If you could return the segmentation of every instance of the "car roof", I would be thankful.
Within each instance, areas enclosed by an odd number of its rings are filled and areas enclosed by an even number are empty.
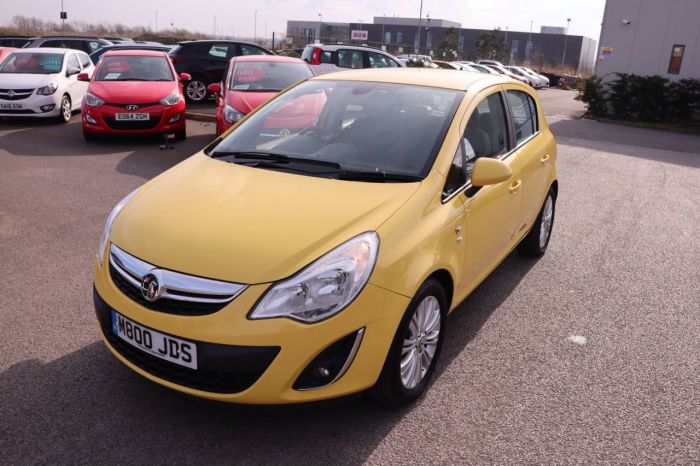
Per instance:
[[[381,69],[367,69],[337,72],[324,74],[311,79],[318,80],[333,80],[362,81],[416,85],[457,90],[466,90],[470,88],[483,88],[495,85],[514,82],[514,80],[502,76],[479,73],[457,73],[453,70],[445,69],[411,68],[385,68]]]
[[[101,57],[118,56],[154,56],[161,57],[165,55],[165,51],[146,50],[140,49],[136,47],[130,47],[132,48],[127,48],[115,50],[110,50],[104,53]]]
[[[244,56],[238,56],[234,57],[232,61],[241,62],[279,62],[298,63],[302,63],[306,64],[307,63],[299,58],[286,56],[270,55],[246,55]]]
[[[391,55],[386,52],[378,48],[373,47],[369,46],[364,46],[348,44],[309,44],[305,47],[312,47],[321,48],[328,51],[335,51],[339,49],[369,50],[379,52],[387,55]]]
[[[32,53],[43,53],[64,54],[70,52],[77,52],[86,53],[80,50],[63,48],[43,47],[36,47],[30,48],[28,47],[19,49],[17,50],[23,53],[29,52]]]

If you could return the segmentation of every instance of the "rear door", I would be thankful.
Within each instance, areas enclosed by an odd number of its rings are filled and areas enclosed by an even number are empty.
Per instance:
[[[523,88],[513,85],[505,85],[508,108],[512,122],[517,154],[522,166],[522,200],[518,230],[520,237],[527,232],[538,214],[548,188],[547,184],[551,167],[555,154],[551,153],[553,149],[551,133],[540,129],[540,119],[544,117],[537,105],[535,98]]]
[[[206,48],[204,58],[205,68],[210,80],[209,82],[221,82],[222,79],[228,67],[229,60],[237,54],[237,45],[233,43],[217,42],[218,43],[213,43]]]

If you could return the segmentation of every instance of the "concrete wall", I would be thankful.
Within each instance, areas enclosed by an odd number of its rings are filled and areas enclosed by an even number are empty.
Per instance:
[[[595,73],[600,76],[606,76],[618,72],[645,75],[660,75],[669,79],[700,78],[700,0],[607,0],[601,34],[599,54],[603,47],[612,47],[612,55],[599,55]],[[673,45],[686,45],[679,75],[667,74]]]

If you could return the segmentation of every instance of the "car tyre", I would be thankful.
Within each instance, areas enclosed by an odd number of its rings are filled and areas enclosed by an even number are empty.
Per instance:
[[[186,134],[186,127],[181,128],[183,129],[177,131],[174,133],[174,137],[175,141],[182,141],[186,140],[187,135]]]
[[[70,97],[66,94],[61,98],[60,108],[60,112],[58,117],[58,121],[62,123],[69,123],[72,116],[72,103]]]
[[[194,103],[200,103],[204,102],[208,98],[209,94],[207,90],[208,81],[200,76],[192,76],[192,79],[186,83],[185,88],[185,95],[187,102]]]
[[[85,141],[88,142],[93,142],[98,140],[98,135],[91,133],[87,131],[83,130],[83,136]]]
[[[447,312],[447,299],[443,288],[437,280],[429,279],[421,286],[409,305],[398,327],[390,348],[383,368],[376,384],[368,393],[375,401],[393,406],[400,406],[410,403],[423,394],[431,379],[438,361],[444,339],[445,319]]]
[[[554,189],[550,187],[541,209],[530,231],[520,243],[517,248],[518,253],[526,257],[540,257],[544,255],[548,246],[554,221],[555,212],[556,196]]]

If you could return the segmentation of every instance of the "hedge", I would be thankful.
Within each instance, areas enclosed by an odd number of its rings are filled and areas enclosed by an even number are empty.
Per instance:
[[[579,87],[576,99],[584,102],[590,115],[648,122],[674,123],[686,125],[700,123],[700,79],[684,79],[677,81],[672,81],[660,76],[642,76],[617,72],[615,78],[605,82],[599,77],[594,76],[582,82]]]

